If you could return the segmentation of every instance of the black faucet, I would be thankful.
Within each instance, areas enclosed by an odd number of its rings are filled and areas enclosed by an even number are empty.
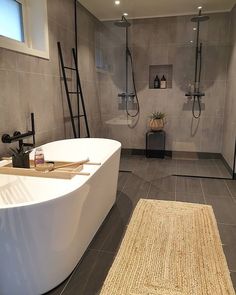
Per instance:
[[[19,143],[19,147],[20,151],[23,147],[34,147],[35,145],[35,130],[34,117],[34,113],[31,113],[31,122],[32,130],[22,134],[21,132],[17,131],[16,130],[13,134],[13,136],[11,136],[8,134],[3,134],[2,137],[2,142],[5,143],[10,143],[18,141]],[[31,143],[24,143],[23,140],[28,137],[33,137],[33,142]]]

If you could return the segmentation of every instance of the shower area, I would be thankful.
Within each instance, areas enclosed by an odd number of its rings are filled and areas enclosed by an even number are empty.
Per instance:
[[[119,140],[122,144],[126,156],[135,158],[139,160],[145,157],[145,136],[149,129],[148,124],[149,116],[155,111],[166,113],[166,123],[164,128],[166,135],[166,159],[147,159],[161,165],[168,163],[172,175],[221,178],[232,178],[235,165],[235,133],[233,129],[235,125],[231,109],[232,91],[229,87],[231,78],[229,70],[231,61],[234,37],[231,30],[234,25],[235,7],[232,12],[213,13],[207,14],[202,7],[196,7],[196,15],[165,17],[138,19],[133,19],[123,15],[118,19],[102,22],[96,35],[96,65],[99,84],[100,104],[101,109],[103,137]],[[163,74],[167,80],[167,89],[154,89],[154,80],[157,74],[161,78]]]

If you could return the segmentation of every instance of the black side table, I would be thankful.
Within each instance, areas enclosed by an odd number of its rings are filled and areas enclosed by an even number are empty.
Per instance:
[[[146,133],[146,157],[155,158],[164,158],[165,156],[165,140],[166,136],[165,131],[161,130],[162,131],[155,131],[157,132],[150,131]]]

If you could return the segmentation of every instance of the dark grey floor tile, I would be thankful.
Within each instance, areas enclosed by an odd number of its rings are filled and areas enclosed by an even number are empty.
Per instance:
[[[235,291],[236,291],[236,272],[231,272],[230,274],[231,278]]]
[[[130,173],[121,172],[119,173],[118,182],[118,189],[119,191],[123,189],[127,181],[130,176]]]
[[[218,178],[222,177],[222,176],[219,169],[216,165],[212,165],[214,166],[197,166],[197,174],[196,174],[197,176],[208,177],[220,177]]]
[[[176,187],[176,191],[178,192],[195,193],[202,194],[202,190],[201,186],[200,179],[196,178],[186,177],[177,177]]]
[[[225,254],[228,266],[230,271],[236,271],[236,251],[235,246],[231,245],[223,245],[223,249]]]
[[[175,201],[175,192],[169,192],[160,190],[160,188],[156,187],[157,186],[151,184],[148,196],[148,199],[165,200],[171,201]]]
[[[177,172],[177,162],[176,160],[168,159],[160,159],[158,163],[158,171],[160,175],[164,175],[161,177],[168,175],[176,174]]]
[[[125,194],[131,198],[136,198],[137,192],[138,192],[140,187],[144,181],[144,180],[137,175],[133,173],[131,174],[130,174],[129,178],[124,187],[122,191],[123,191],[124,195]]]
[[[58,286],[52,290],[46,293],[43,294],[45,295],[61,295],[64,288],[69,278],[68,279]]]
[[[139,188],[138,192],[137,193],[137,197],[138,201],[140,199],[144,199],[148,198],[148,194],[150,189],[151,183],[146,181],[143,181]]]
[[[236,225],[236,203],[228,196],[227,196],[206,195],[205,196],[207,204],[212,205],[216,218],[218,223],[222,223]]]
[[[90,249],[92,249],[106,251],[115,253],[117,250],[121,242],[126,229],[126,225],[120,215],[120,211],[116,205],[114,205],[112,209],[100,228],[90,245]]]
[[[236,180],[227,180],[226,182],[229,189],[232,195],[232,196],[236,196]]]
[[[155,178],[152,182],[151,180],[151,184],[161,191],[166,192],[175,192],[176,188],[176,184],[177,178],[176,176],[166,176],[168,177],[164,177],[156,179]]]
[[[63,295],[94,295],[98,294],[101,288],[114,259],[114,255],[110,253],[96,251],[91,250],[86,253],[84,258],[80,264],[77,268],[71,279],[63,293]]]
[[[226,257],[228,265],[230,270],[236,271],[236,224],[235,226],[220,224],[218,224],[218,226],[223,247]]]
[[[229,191],[224,181],[225,180],[213,179],[202,179],[201,181],[204,194],[208,195],[223,196],[230,196]]]
[[[131,216],[136,205],[138,201],[139,200],[135,197],[138,195],[135,195],[131,200],[131,197],[122,192],[120,193],[115,205],[117,209],[117,215],[121,221],[123,225],[127,225],[129,222]]]
[[[231,178],[232,176],[230,172],[228,170],[224,163],[221,159],[215,159],[215,162],[220,171],[220,172],[222,176],[222,177],[227,178]]]
[[[134,172],[134,174],[138,176],[140,178],[146,181],[151,181],[154,179],[162,177],[165,174],[164,171],[161,171],[160,166],[160,160],[158,159],[147,159],[146,166],[142,169],[136,169]],[[169,176],[169,173],[168,174]]]
[[[182,164],[177,166],[177,174],[180,175],[189,175],[193,176],[197,175],[197,168],[196,164],[194,164],[190,162],[191,163]]]
[[[216,164],[215,159],[199,159],[196,161],[196,165],[199,166],[204,166],[202,167],[211,166],[215,166]]]
[[[231,246],[235,247],[235,252],[236,250],[236,225],[234,226],[232,225],[218,224],[218,226],[222,243],[222,244],[227,245],[233,245]]]
[[[194,203],[205,204],[205,201],[202,193],[199,193],[195,192],[197,193],[185,192],[176,192],[176,201],[187,202]]]
[[[148,190],[149,192],[150,183],[142,178],[140,176],[133,173],[132,173],[129,178],[124,187],[122,191],[124,195],[128,197],[134,207],[135,207],[140,198],[147,198]]]
[[[63,293],[63,295],[72,295],[70,294],[77,295],[83,294],[84,290],[89,279],[95,267],[97,260],[99,260],[99,252],[97,251],[87,251],[84,255],[82,259],[77,267],[65,289]]]
[[[141,156],[131,155],[129,156],[122,156],[120,162],[120,170],[128,170],[132,171],[136,169],[138,166],[139,168],[139,162],[143,160],[144,156]]]

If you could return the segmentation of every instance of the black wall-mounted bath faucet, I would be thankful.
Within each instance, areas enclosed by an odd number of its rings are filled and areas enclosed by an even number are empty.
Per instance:
[[[16,130],[13,134],[13,136],[11,136],[8,134],[3,134],[2,137],[2,142],[10,144],[10,143],[18,141],[19,143],[19,149],[21,149],[25,146],[34,147],[35,145],[35,130],[34,117],[34,113],[31,113],[31,124],[32,128],[31,131],[29,131],[25,133],[22,134],[21,132],[17,131]],[[23,140],[28,137],[33,137],[33,143],[24,143]]]

